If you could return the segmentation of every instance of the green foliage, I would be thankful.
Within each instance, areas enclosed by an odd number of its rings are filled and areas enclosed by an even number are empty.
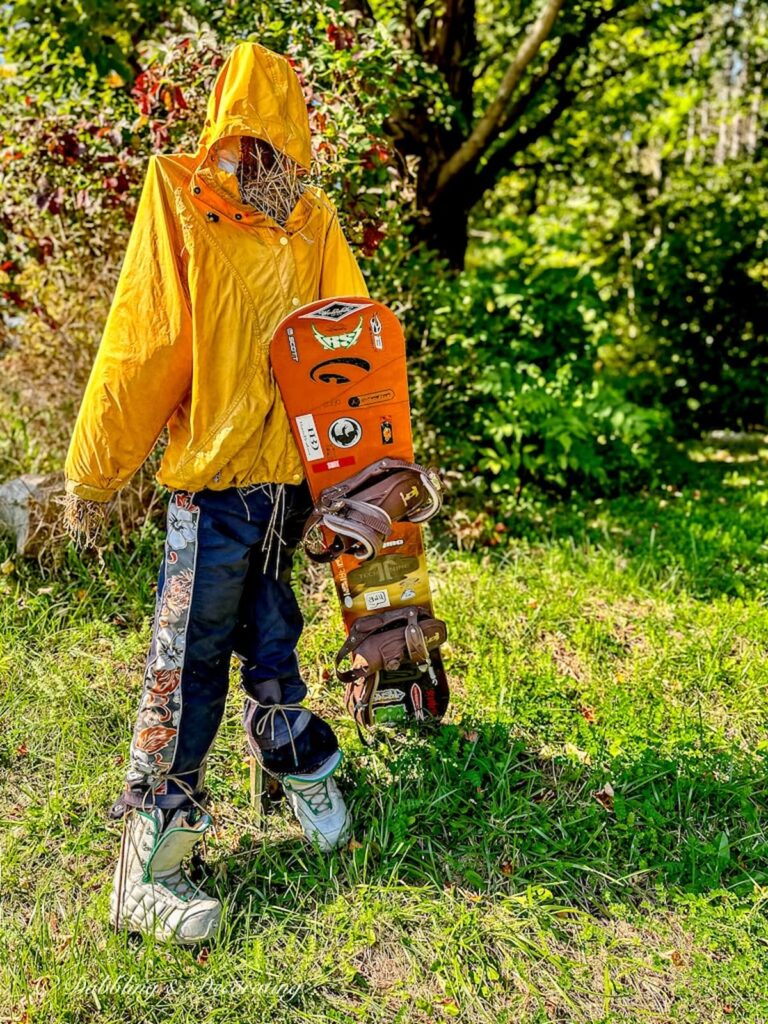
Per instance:
[[[385,215],[395,194],[401,204],[409,201],[409,171],[396,162],[382,132],[389,105],[376,83],[387,77],[398,94],[414,87],[419,75],[412,58],[378,26],[359,37],[346,28],[335,5],[309,5],[281,13],[279,5],[253,10],[234,9],[218,19],[218,33],[193,23],[189,32],[172,32],[169,24],[140,20],[131,44],[134,66],[125,79],[112,67],[107,74],[93,56],[85,57],[80,32],[67,21],[60,26],[60,44],[79,54],[91,75],[81,88],[71,89],[72,64],[32,48],[44,22],[34,19],[22,30],[12,52],[19,62],[6,65],[5,85],[9,103],[0,149],[0,184],[6,197],[0,224],[0,307],[8,334],[16,335],[20,312],[56,328],[60,321],[56,299],[41,305],[40,268],[45,279],[79,276],[92,264],[94,277],[106,258],[119,263],[143,179],[147,156],[154,151],[195,151],[208,95],[228,48],[244,37],[277,47],[294,61],[303,85],[315,141],[317,174],[342,210],[352,240],[366,255],[375,252],[388,227]],[[12,4],[5,12],[9,19],[26,17]],[[98,22],[88,29],[101,38]],[[83,12],[76,25],[88,25]]]
[[[300,73],[315,139],[317,172],[338,206],[374,293],[402,314],[409,339],[421,452],[464,475],[459,485],[466,502],[490,498],[502,514],[532,485],[561,493],[611,493],[654,480],[670,434],[687,437],[706,427],[759,425],[766,420],[766,256],[762,69],[768,43],[768,21],[761,5],[670,1],[567,5],[520,87],[507,121],[478,161],[478,176],[497,166],[494,188],[474,204],[466,269],[458,273],[418,242],[430,217],[440,217],[444,237],[465,228],[460,200],[435,214],[426,200],[425,186],[495,94],[509,60],[540,8],[531,1],[478,6],[473,31],[463,37],[448,15],[443,27],[458,50],[441,51],[441,4],[431,2],[420,11],[386,0],[360,13],[336,1],[205,4],[152,11],[144,4],[63,7],[31,2],[7,5],[1,16],[16,29],[5,53],[6,118],[0,155],[0,183],[6,200],[0,224],[0,345],[15,358],[4,363],[12,394],[25,394],[22,418],[40,423],[38,394],[61,420],[61,438],[31,443],[58,457],[111,294],[148,156],[153,150],[194,150],[208,90],[230,44],[252,38],[289,55]],[[73,367],[54,402],[45,383],[57,366]]]
[[[423,413],[415,421],[420,451],[436,460],[458,480],[453,500],[479,504],[485,499],[503,520],[527,484],[543,490],[615,493],[653,479],[655,460],[668,423],[664,411],[631,402],[618,375],[600,371],[599,351],[609,329],[592,274],[573,266],[565,253],[548,252],[549,267],[531,238],[521,237],[495,253],[484,252],[478,266],[450,276],[425,249],[401,253],[393,242],[385,244],[375,266],[374,291],[402,312],[408,338],[416,405]]]
[[[654,211],[665,226],[657,244],[646,251],[643,274],[637,280],[635,311],[650,345],[651,364],[637,378],[632,391],[644,402],[662,401],[685,432],[729,426],[745,428],[768,424],[768,331],[768,233],[765,226],[768,215],[768,199],[762,186],[768,166],[765,161],[731,168],[729,173],[689,173],[684,181],[675,181]]]
[[[93,88],[100,79],[112,75],[130,81],[137,72],[136,44],[172,24],[184,12],[194,16],[206,10],[208,4],[195,2],[157,4],[149,0],[134,0],[129,4],[100,0],[80,0],[76,3],[59,2],[48,0],[23,0],[19,2],[4,5],[0,14],[0,23],[4,30],[4,58],[6,62],[23,61],[27,70],[28,84],[43,97],[62,99],[70,89]]]
[[[677,436],[689,437],[701,430],[727,426],[746,428],[766,423],[765,375],[767,283],[766,274],[764,116],[763,70],[768,49],[768,19],[763,5],[746,3],[736,11],[718,4],[692,6],[679,26],[665,22],[663,4],[655,15],[614,22],[595,40],[582,98],[567,109],[547,137],[532,146],[477,219],[480,230],[490,232],[493,224],[507,245],[520,234],[535,237],[535,256],[545,262],[566,253],[593,277],[598,298],[595,314],[607,323],[598,356],[634,403],[664,409]]]

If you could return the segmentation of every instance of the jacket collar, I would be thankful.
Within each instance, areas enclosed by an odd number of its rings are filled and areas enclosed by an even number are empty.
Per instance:
[[[222,217],[254,227],[292,234],[302,230],[318,204],[318,197],[311,188],[306,190],[292,211],[284,227],[268,215],[241,201],[237,179],[233,173],[216,165],[212,159],[206,159],[192,174],[189,185],[193,200],[208,211],[212,211]]]

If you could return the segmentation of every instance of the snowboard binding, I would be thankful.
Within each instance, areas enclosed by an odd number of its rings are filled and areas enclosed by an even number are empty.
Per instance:
[[[442,504],[442,484],[436,472],[401,459],[383,458],[343,481],[322,491],[305,526],[303,540],[309,559],[321,563],[332,562],[342,554],[352,555],[362,562],[377,557],[388,537],[394,522],[424,523],[437,514]],[[334,534],[328,543],[321,527]]]
[[[361,617],[353,623],[347,639],[336,656],[336,672],[340,681],[346,683],[345,706],[358,725],[370,726],[374,724],[374,706],[382,671],[395,672],[405,664],[416,666],[419,671],[433,676],[431,655],[447,638],[447,625],[423,607],[413,606]],[[347,658],[352,666],[345,670],[340,667]]]

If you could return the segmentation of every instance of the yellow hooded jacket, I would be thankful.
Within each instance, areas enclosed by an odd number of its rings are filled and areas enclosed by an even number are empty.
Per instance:
[[[329,199],[319,189],[306,190],[284,227],[240,201],[235,175],[238,135],[261,137],[309,170],[311,156],[309,123],[300,84],[288,61],[256,44],[238,44],[220,71],[209,101],[198,153],[152,156],[107,323],[80,409],[65,466],[68,491],[88,500],[106,501],[127,482],[147,458],[166,424],[170,436],[156,479],[169,488],[193,490],[245,485],[256,482],[300,482],[304,472],[270,369],[267,349],[275,327],[292,309],[322,297],[368,294]]]

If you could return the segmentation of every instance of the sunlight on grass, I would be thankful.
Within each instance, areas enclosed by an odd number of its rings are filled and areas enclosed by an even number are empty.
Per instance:
[[[341,631],[330,586],[322,573],[302,567],[306,630],[300,651],[314,702],[336,722],[347,755],[342,778],[357,825],[351,847],[326,859],[301,844],[297,825],[279,805],[257,830],[251,813],[236,685],[208,773],[218,831],[208,847],[209,885],[228,903],[228,925],[210,950],[178,951],[111,934],[105,921],[109,878],[119,835],[104,813],[121,784],[146,643],[159,535],[150,528],[127,557],[108,552],[101,567],[74,557],[50,579],[4,552],[0,626],[2,815],[2,928],[8,950],[0,1007],[4,1020],[21,1021],[392,1021],[764,1021],[768,1006],[767,740],[768,690],[767,526],[754,514],[762,506],[764,463],[737,473],[723,459],[706,460],[699,475],[639,498],[587,503],[553,511],[545,524],[522,519],[502,546],[434,557],[436,604],[452,631],[446,655],[454,696],[447,721],[432,734],[383,734],[375,747],[362,747],[328,672]]]

